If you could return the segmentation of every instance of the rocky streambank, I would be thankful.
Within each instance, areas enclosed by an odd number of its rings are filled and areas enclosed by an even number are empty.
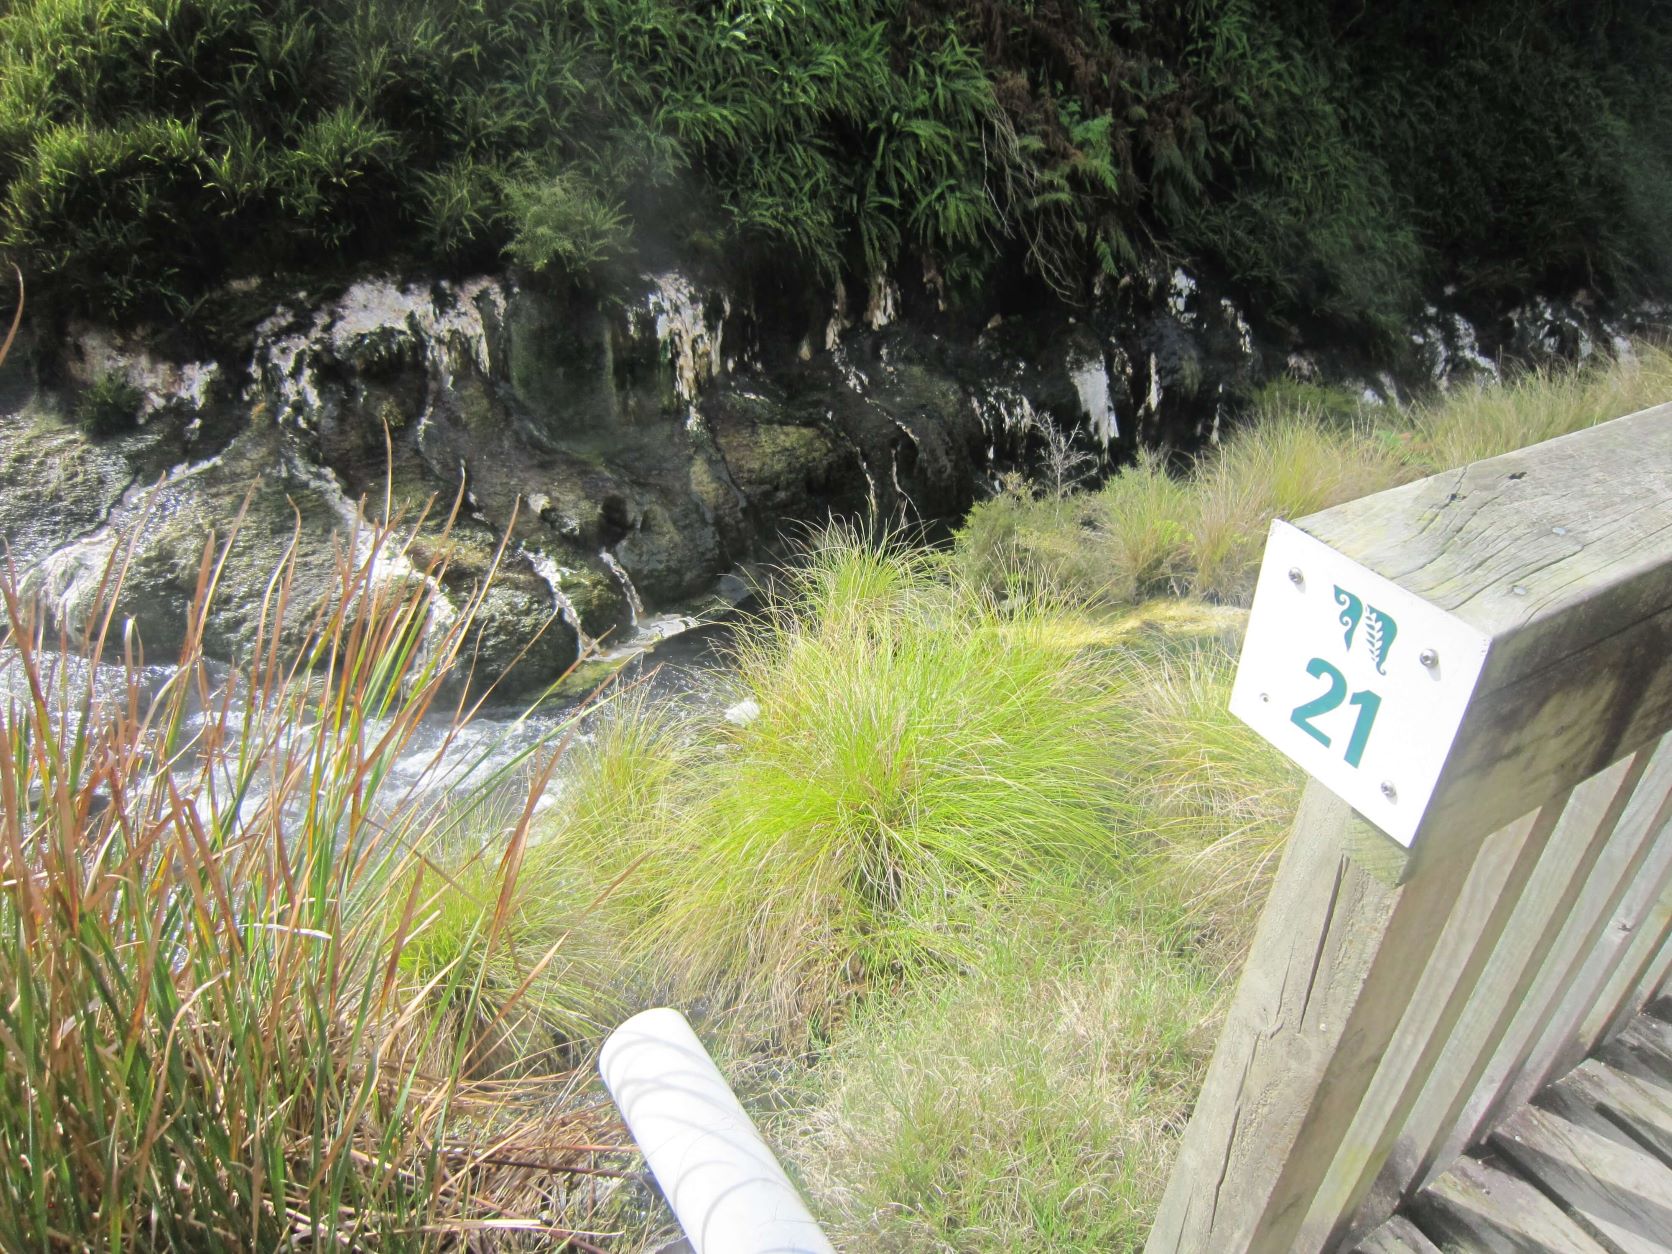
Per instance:
[[[934,273],[908,286],[880,277],[862,291],[763,301],[669,268],[608,302],[531,283],[514,274],[365,276],[331,291],[229,291],[227,325],[208,342],[153,328],[121,332],[76,323],[45,334],[0,372],[0,531],[24,583],[72,633],[85,626],[114,553],[127,565],[118,606],[156,660],[178,648],[206,552],[230,537],[208,648],[232,658],[255,639],[275,568],[294,550],[295,573],[284,630],[299,634],[339,560],[365,541],[368,521],[394,515],[415,528],[403,552],[380,554],[380,571],[404,578],[444,557],[435,612],[451,614],[487,586],[474,623],[477,674],[509,692],[539,690],[578,659],[669,630],[668,618],[737,599],[739,566],[772,553],[788,527],[838,512],[927,525],[957,518],[1006,471],[1072,448],[1079,465],[1115,466],[1140,445],[1187,449],[1211,439],[1263,379],[1351,380],[1373,400],[1393,399],[1403,384],[1344,355],[1307,351],[1290,336],[1258,334],[1236,302],[1181,270],[1122,285],[1093,311],[1050,308],[975,319],[948,314]],[[1488,332],[1439,309],[1412,335],[1415,369],[1446,380],[1495,371],[1499,354],[1576,356],[1625,331],[1577,306],[1542,302]]]

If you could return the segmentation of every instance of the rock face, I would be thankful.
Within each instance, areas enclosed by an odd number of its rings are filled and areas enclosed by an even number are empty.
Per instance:
[[[1114,465],[1138,443],[1190,447],[1216,437],[1227,406],[1296,356],[1261,349],[1238,307],[1182,272],[1122,287],[1095,315],[1060,310],[965,325],[938,311],[932,286],[915,295],[880,279],[856,313],[839,287],[831,306],[766,314],[738,296],[672,270],[646,277],[636,297],[606,307],[500,275],[464,279],[366,277],[333,294],[250,300],[263,309],[201,357],[161,349],[165,336],[72,326],[35,377],[16,359],[0,374],[0,530],[25,581],[72,630],[82,627],[112,560],[128,566],[118,613],[132,619],[152,659],[177,649],[203,562],[231,537],[208,641],[212,652],[237,657],[276,614],[270,575],[294,544],[297,570],[281,631],[298,639],[339,561],[364,557],[366,521],[391,514],[417,527],[395,570],[445,561],[439,592],[456,607],[488,584],[472,644],[479,678],[507,678],[504,691],[537,689],[593,650],[629,639],[649,614],[702,601],[723,573],[768,551],[789,524],[837,512],[911,523],[955,519],[1002,469],[1048,447],[1076,446],[1079,465]],[[1452,319],[1424,342],[1473,370],[1485,361],[1468,326]]]

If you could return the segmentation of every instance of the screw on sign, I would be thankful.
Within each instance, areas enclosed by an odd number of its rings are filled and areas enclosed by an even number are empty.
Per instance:
[[[1292,526],[1274,523],[1251,615],[1230,709],[1400,843],[1411,843],[1485,657],[1485,639],[1424,600]]]

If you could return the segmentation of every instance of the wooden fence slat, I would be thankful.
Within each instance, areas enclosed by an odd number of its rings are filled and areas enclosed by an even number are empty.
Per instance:
[[[1667,939],[1663,943],[1658,957],[1634,991],[1632,1000],[1633,1016],[1653,1013],[1656,1002],[1661,1002],[1663,1011],[1667,1008],[1662,1000],[1667,983],[1672,977],[1672,928],[1669,928]],[[1658,1015],[1664,1021],[1672,1021],[1665,1012]]]
[[[1640,859],[1595,948],[1606,960],[1581,976],[1598,990],[1555,1038],[1558,1047],[1524,1092],[1528,1098],[1537,1088],[1564,1073],[1633,1018],[1648,1000],[1650,973],[1665,960],[1672,935],[1672,840],[1666,839],[1667,825],[1672,822],[1672,794],[1669,790],[1646,841],[1648,854]]]
[[[1610,1254],[1532,1183],[1473,1156],[1464,1156],[1417,1198],[1413,1209],[1424,1230],[1444,1245],[1478,1254],[1527,1254],[1531,1251],[1560,1251],[1564,1254]]]
[[[1300,1226],[1452,913],[1480,847],[1478,842],[1459,843],[1457,866],[1432,861],[1423,874],[1402,884],[1387,884],[1344,853],[1347,808],[1315,783],[1310,786],[1229,1015],[1147,1246],[1150,1251],[1248,1250],[1253,1254],[1294,1254]],[[1517,843],[1536,819],[1530,816],[1491,839]]]
[[[1606,1039],[1621,1030],[1626,1022],[1634,1019],[1645,1012],[1650,1002],[1658,996],[1672,972],[1672,902],[1662,902],[1667,910],[1667,921],[1663,928],[1661,944],[1639,979],[1631,984],[1631,991],[1598,1034],[1596,1039]],[[1652,926],[1653,915],[1647,922]]]
[[[1368,1090],[1343,1140],[1344,1149],[1313,1193],[1307,1221],[1300,1230],[1300,1248],[1332,1248],[1392,1214],[1400,1195],[1383,1197],[1374,1207],[1364,1205],[1372,1183],[1379,1177],[1423,1090],[1433,1077],[1468,1065],[1470,1057],[1456,1048],[1457,1028],[1466,1011],[1479,1006],[1483,975],[1518,910],[1555,834],[1595,828],[1614,802],[1616,790],[1592,787],[1562,805],[1554,802],[1543,807],[1529,825],[1510,829],[1486,841],[1398,1032],[1384,1052]]]
[[[1479,843],[1459,848],[1468,855],[1455,865],[1429,863],[1419,875],[1400,886],[1372,962],[1351,999],[1351,1013],[1322,1074],[1317,1077],[1314,1094],[1295,1147],[1285,1159],[1261,1217],[1259,1229],[1265,1248],[1292,1252],[1318,1248],[1316,1235],[1301,1245],[1301,1227],[1338,1153],[1436,948],[1480,850]],[[1520,845],[1530,827],[1539,827],[1541,844],[1556,819],[1540,811],[1494,834],[1488,841]]]
[[[1654,749],[1648,767],[1583,888],[1568,921],[1559,934],[1550,960],[1517,1010],[1499,1049],[1475,1084],[1437,1153],[1431,1152],[1419,1185],[1443,1170],[1450,1159],[1485,1136],[1496,1121],[1543,1086],[1566,1042],[1578,1038],[1583,1017],[1591,1010],[1622,956],[1623,936],[1614,925],[1622,909],[1634,908],[1633,895],[1645,892],[1645,876],[1658,884],[1672,871],[1672,849],[1654,840],[1672,800],[1672,740],[1669,736]]]
[[[1443,1173],[1464,1149],[1466,1110],[1475,1102],[1494,1060],[1505,1046],[1524,1007],[1553,962],[1562,961],[1558,940],[1569,933],[1590,872],[1601,860],[1635,801],[1642,806],[1637,790],[1649,773],[1652,755],[1646,750],[1585,783],[1574,794],[1525,899],[1506,930],[1514,934],[1516,942],[1498,946],[1476,988],[1458,990],[1465,1002],[1445,1043],[1448,1066],[1433,1069],[1402,1128],[1393,1129],[1400,1138],[1375,1186],[1376,1205],[1386,1209]],[[1659,763],[1672,786],[1672,749],[1670,745]],[[1523,1023],[1529,1033],[1538,1025]]]
[[[1350,922],[1385,915],[1394,905],[1387,887],[1342,853],[1340,834],[1350,817],[1346,805],[1316,783],[1307,787],[1243,973],[1145,1249],[1155,1252],[1247,1249],[1254,1218],[1246,1196],[1292,1147],[1303,1109],[1290,1096],[1285,1080],[1292,1070],[1316,1075],[1334,1046],[1348,1007],[1341,1002],[1342,986],[1329,976],[1333,970],[1364,971],[1373,956],[1374,925],[1369,936]],[[1236,1196],[1220,1196],[1227,1180],[1246,1178],[1255,1183],[1238,1187]]]

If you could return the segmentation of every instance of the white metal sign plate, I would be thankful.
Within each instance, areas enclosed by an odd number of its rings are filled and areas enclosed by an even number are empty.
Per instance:
[[[1272,524],[1231,701],[1231,711],[1396,841],[1410,846],[1433,793],[1486,658],[1489,637],[1287,523]]]

